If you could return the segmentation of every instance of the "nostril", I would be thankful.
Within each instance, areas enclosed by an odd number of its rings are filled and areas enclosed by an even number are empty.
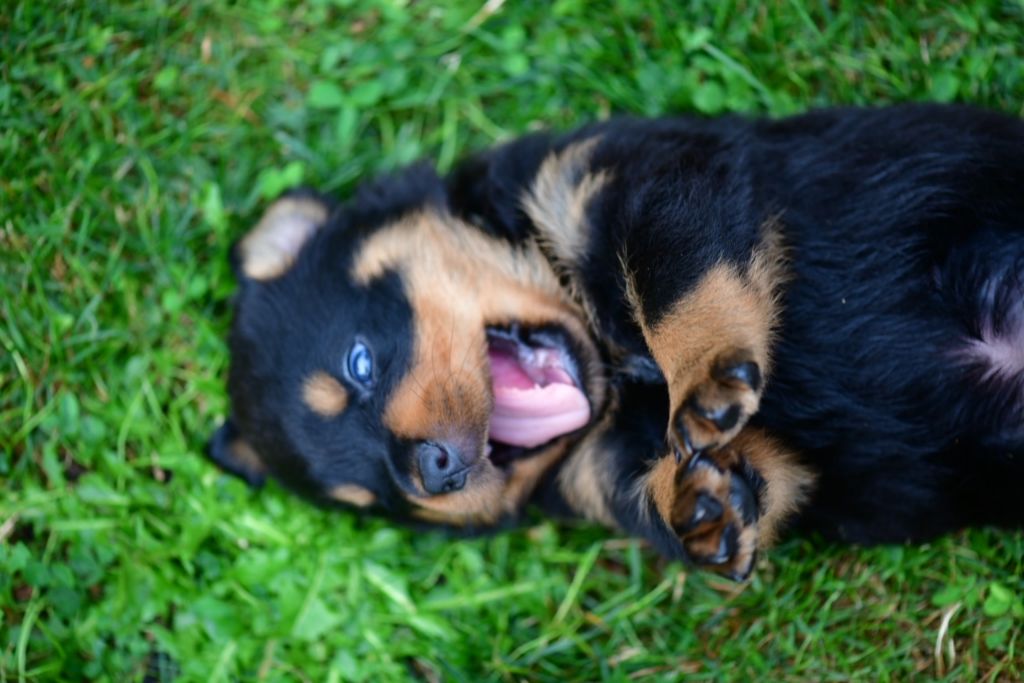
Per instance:
[[[444,483],[444,492],[451,492],[461,490],[466,485],[467,477],[467,473],[463,471],[449,476],[447,477]]]
[[[467,478],[467,466],[457,450],[446,444],[428,441],[424,441],[417,446],[417,453],[419,474],[426,494],[446,493],[459,490],[465,486]]]

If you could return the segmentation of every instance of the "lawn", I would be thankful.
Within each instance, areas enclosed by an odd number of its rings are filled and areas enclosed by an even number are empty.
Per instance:
[[[732,111],[781,114],[832,103],[878,103],[926,99],[966,101],[1024,115],[1024,4],[1021,0],[950,2],[687,1],[419,2],[392,0],[61,2],[6,2],[0,13],[0,609],[0,681],[41,680],[191,681],[572,680],[1024,680],[1024,539],[1021,534],[977,529],[921,547],[852,548],[793,538],[765,556],[752,582],[739,586],[661,562],[644,545],[585,526],[557,526],[539,519],[520,531],[458,542],[303,505],[272,484],[257,494],[212,468],[201,456],[204,441],[225,413],[226,333],[233,282],[225,255],[271,196],[300,181],[344,195],[362,178],[427,155],[446,168],[468,151],[539,126],[564,127],[619,112]]]

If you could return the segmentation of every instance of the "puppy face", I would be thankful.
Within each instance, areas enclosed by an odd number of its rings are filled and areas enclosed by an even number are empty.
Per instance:
[[[444,187],[434,173],[417,169],[361,190],[353,201],[336,209],[310,193],[281,198],[236,248],[240,285],[230,343],[232,357],[229,384],[233,416],[211,441],[210,453],[222,465],[254,482],[266,471],[309,496],[441,524],[490,525],[519,510],[539,480],[602,409],[606,389],[597,352],[580,313],[535,245],[510,243],[480,230],[449,213]]]

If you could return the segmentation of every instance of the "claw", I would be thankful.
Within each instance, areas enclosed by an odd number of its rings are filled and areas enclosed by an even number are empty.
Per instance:
[[[744,459],[741,466],[740,473],[750,490],[755,493],[755,497],[763,500],[766,482],[759,472],[747,461]]]
[[[681,434],[683,442],[684,447],[687,453],[692,457],[696,455],[695,450],[692,444],[690,436],[684,426],[681,430]]]
[[[755,523],[759,516],[759,509],[754,495],[744,480],[734,472],[730,482],[729,499],[730,504],[734,509],[740,513],[743,523],[748,526]]]
[[[683,411],[679,411],[674,419],[675,428],[674,429],[676,436],[675,440],[678,448],[680,442],[685,453],[690,456],[694,456],[698,455],[701,449],[695,448],[690,434],[683,418]]]
[[[702,453],[698,453],[691,456],[686,466],[686,471],[689,472],[697,469],[698,466],[700,466],[701,462],[704,458]]]
[[[757,551],[753,550],[749,564],[744,569],[740,570],[735,569],[723,575],[732,580],[738,582],[742,582],[750,577],[756,564],[757,556]]]
[[[721,535],[719,545],[716,551],[713,555],[701,558],[697,558],[700,563],[705,565],[714,566],[726,564],[736,553],[738,545],[738,532],[734,524],[729,524],[723,531]]]
[[[741,407],[737,404],[733,404],[716,409],[706,409],[694,402],[693,408],[699,415],[710,422],[720,431],[725,432],[733,428],[738,423],[741,413]]]
[[[715,522],[722,518],[724,510],[722,504],[716,498],[705,492],[698,493],[698,495],[691,518],[684,524],[674,528],[677,534],[682,535],[692,531],[702,524]]]
[[[747,361],[724,369],[721,373],[722,378],[740,382],[748,386],[755,392],[759,390],[762,382],[762,376],[758,364],[752,361]]]
[[[688,454],[693,458],[699,458],[702,454],[702,450],[694,447],[691,440],[688,430],[687,431],[684,426],[681,430],[684,446]]]
[[[708,458],[704,451],[698,451],[691,457],[686,466],[686,473],[695,470],[699,467],[708,467],[713,469],[719,473],[723,473],[723,469],[712,459]]]

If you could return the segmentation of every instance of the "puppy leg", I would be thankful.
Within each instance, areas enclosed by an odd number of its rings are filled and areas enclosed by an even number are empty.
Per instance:
[[[208,457],[225,471],[246,481],[251,487],[258,488],[264,484],[267,474],[267,469],[260,457],[239,432],[233,420],[229,418],[213,435],[207,444],[206,451]]]
[[[770,229],[746,265],[721,263],[712,267],[657,320],[651,321],[644,318],[644,302],[634,295],[631,304],[653,357],[664,374],[669,388],[670,412],[668,435],[680,458],[723,447],[738,433],[757,410],[770,362],[770,346],[778,313],[778,292],[784,278],[783,256],[776,234]]]

